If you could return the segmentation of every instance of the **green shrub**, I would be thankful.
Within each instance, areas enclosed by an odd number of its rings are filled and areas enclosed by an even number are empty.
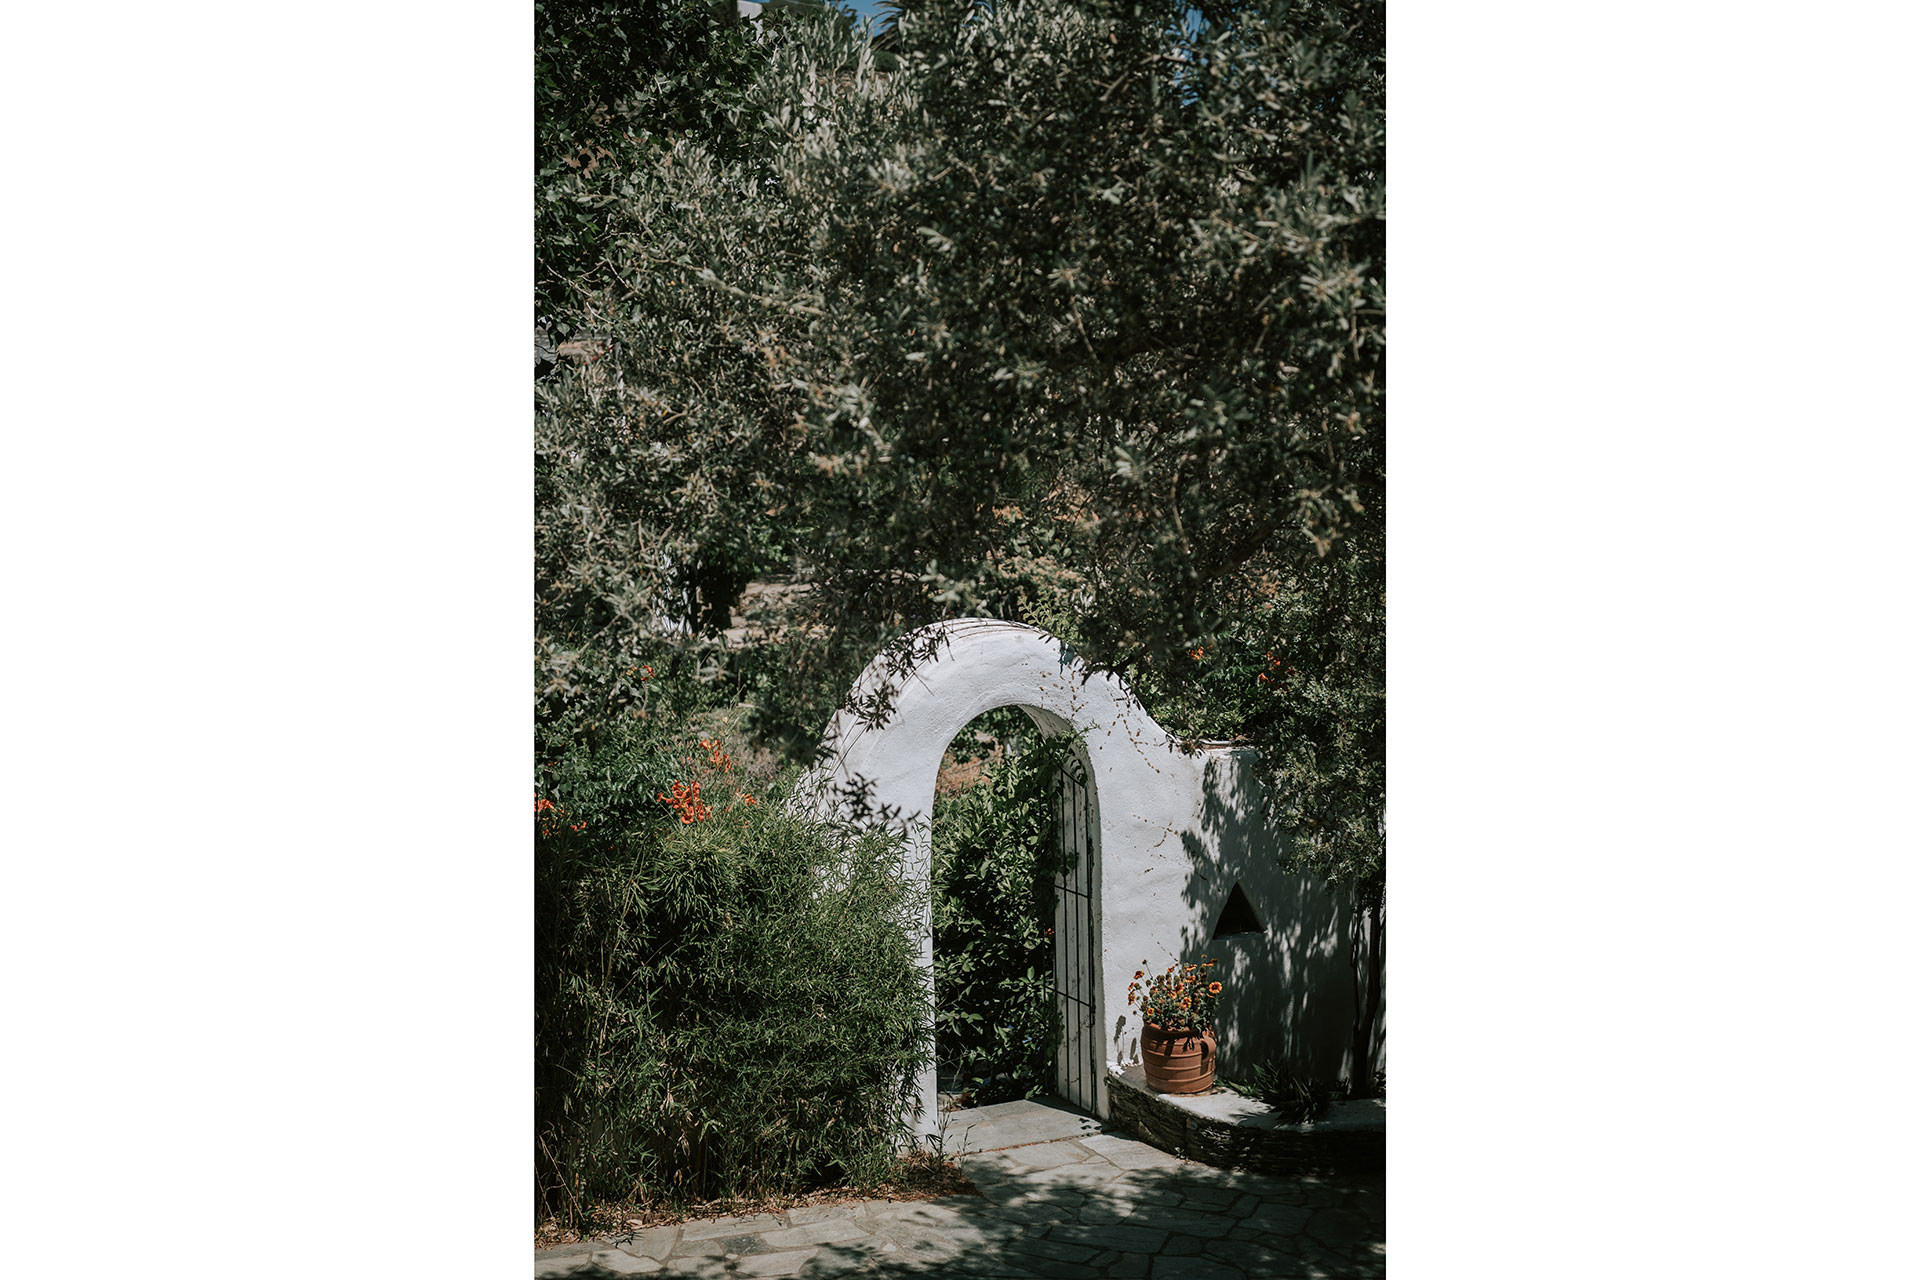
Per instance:
[[[850,839],[784,813],[778,788],[729,767],[722,747],[676,742],[650,721],[633,721],[592,748],[577,746],[552,763],[536,805],[536,1211],[577,1227],[596,1203],[668,1204],[793,1192],[820,1185],[873,1182],[891,1169],[914,1071],[925,1058],[924,991],[908,930],[918,903],[901,874],[899,846],[878,836]]]
[[[1265,1063],[1256,1068],[1250,1079],[1240,1082],[1222,1078],[1221,1083],[1226,1087],[1271,1106],[1281,1122],[1291,1124],[1323,1118],[1334,1096],[1334,1087],[1297,1073],[1277,1063]]]
[[[1298,1123],[1324,1118],[1331,1104],[1359,1097],[1385,1098],[1385,1074],[1383,1070],[1374,1071],[1369,1089],[1356,1089],[1351,1080],[1325,1081],[1305,1076],[1278,1061],[1270,1061],[1255,1068],[1250,1078],[1240,1082],[1221,1077],[1220,1084],[1246,1096],[1254,1098],[1272,1107],[1283,1123]]]
[[[1029,725],[1024,750],[1005,759],[971,789],[936,803],[933,826],[935,1033],[938,1061],[984,1083],[973,1090],[976,1105],[1030,1096],[1050,1088],[1060,1032],[1052,982],[1052,880],[1059,862],[1053,800],[1059,766],[1070,746],[1068,739],[1040,740]]]

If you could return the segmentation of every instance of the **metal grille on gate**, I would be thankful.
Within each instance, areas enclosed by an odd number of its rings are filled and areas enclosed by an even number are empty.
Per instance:
[[[1086,776],[1080,763],[1070,759],[1061,774],[1055,804],[1066,871],[1054,877],[1054,986],[1063,1032],[1056,1073],[1056,1090],[1065,1100],[1088,1111],[1096,1111],[1100,1050],[1094,995],[1100,972],[1095,913],[1094,854],[1095,833]]]

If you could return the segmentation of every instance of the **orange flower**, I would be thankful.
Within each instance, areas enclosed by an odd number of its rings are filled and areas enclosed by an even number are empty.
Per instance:
[[[1217,981],[1211,983],[1208,989],[1210,994],[1218,996],[1222,989],[1222,984]]]
[[[677,781],[672,784],[671,795],[664,793],[657,794],[657,798],[675,810],[683,824],[690,824],[711,817],[711,808],[700,800],[700,786],[697,782],[690,786]]]

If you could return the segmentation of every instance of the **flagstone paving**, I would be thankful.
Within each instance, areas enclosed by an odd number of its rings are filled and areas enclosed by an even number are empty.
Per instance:
[[[1043,1277],[1053,1280],[1355,1280],[1385,1275],[1385,1197],[1383,1175],[1283,1178],[1223,1170],[1178,1159],[1149,1145],[1103,1130],[1098,1121],[1061,1104],[1033,1100],[949,1113],[944,1141],[981,1194],[910,1202],[865,1201],[748,1216],[694,1221],[535,1253],[535,1280],[592,1280],[635,1275],[722,1280],[731,1277],[958,1277],[962,1280]]]

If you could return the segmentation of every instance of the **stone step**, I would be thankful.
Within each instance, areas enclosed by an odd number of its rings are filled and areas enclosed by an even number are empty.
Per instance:
[[[1055,1099],[1025,1099],[982,1107],[953,1110],[942,1116],[941,1140],[947,1156],[1005,1149],[1034,1143],[1084,1137],[1105,1131],[1099,1119]]]
[[[1377,1173],[1385,1170],[1386,1113],[1382,1099],[1334,1103],[1322,1120],[1288,1124],[1267,1104],[1223,1088],[1197,1095],[1162,1094],[1149,1087],[1138,1064],[1122,1067],[1109,1065],[1108,1084],[1114,1126],[1167,1151],[1213,1166],[1282,1175],[1317,1173]]]

